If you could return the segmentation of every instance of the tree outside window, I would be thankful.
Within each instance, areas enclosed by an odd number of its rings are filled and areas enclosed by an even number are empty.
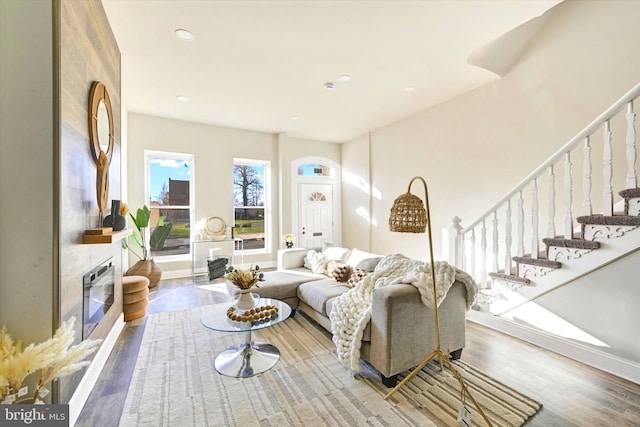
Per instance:
[[[263,162],[235,160],[234,165],[234,204],[235,236],[243,238],[245,250],[262,250],[266,249],[265,233],[266,215],[265,196],[266,192],[265,179],[268,163]]]

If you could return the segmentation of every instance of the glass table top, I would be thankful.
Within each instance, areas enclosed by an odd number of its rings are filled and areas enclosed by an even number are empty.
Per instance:
[[[232,306],[233,302],[220,303],[207,308],[201,316],[201,324],[210,329],[223,332],[234,332],[253,331],[267,328],[280,323],[287,319],[291,314],[291,309],[289,305],[282,301],[268,298],[259,298],[257,305],[258,307],[267,305],[271,305],[278,308],[278,313],[273,317],[254,322],[242,322],[230,320],[227,314],[228,308]]]

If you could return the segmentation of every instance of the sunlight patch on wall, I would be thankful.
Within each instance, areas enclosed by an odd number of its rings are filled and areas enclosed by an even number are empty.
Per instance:
[[[610,346],[546,309],[542,307],[534,302],[529,302],[507,313],[502,314],[501,317],[515,322],[519,324],[531,326],[558,336],[601,347],[610,347]],[[527,301],[525,297],[519,296],[523,302]],[[514,298],[512,295],[510,299]]]
[[[366,194],[371,194],[370,187],[367,181],[360,177],[352,173],[348,172],[344,172],[343,175],[345,181],[364,192]],[[375,199],[382,200],[381,191],[374,186],[372,192]]]
[[[377,221],[369,215],[369,213],[366,208],[362,207],[360,207],[356,209],[356,214],[364,219],[371,225],[375,227],[377,227]]]

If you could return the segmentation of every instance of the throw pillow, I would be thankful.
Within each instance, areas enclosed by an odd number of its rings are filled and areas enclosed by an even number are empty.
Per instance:
[[[352,267],[342,263],[335,261],[329,261],[327,264],[327,275],[334,278],[338,282],[347,282],[350,276],[352,271]]]
[[[369,272],[373,272],[380,261],[381,261],[382,257],[376,257],[372,258],[368,258],[361,261],[354,268],[359,269],[364,270]]]
[[[364,270],[358,269],[354,269],[351,275],[346,284],[347,287],[352,288],[354,287],[369,274],[369,272]]]
[[[322,254],[329,260],[335,260],[344,263],[349,256],[351,251],[347,248],[334,246],[323,249]]]
[[[367,252],[355,248],[351,250],[351,251],[345,263],[350,265],[355,268],[360,262],[366,259],[378,257],[381,255]]]
[[[324,275],[326,266],[327,260],[322,253],[317,252],[313,250],[309,250],[306,257],[304,259],[304,266],[309,269],[314,273],[320,273]]]

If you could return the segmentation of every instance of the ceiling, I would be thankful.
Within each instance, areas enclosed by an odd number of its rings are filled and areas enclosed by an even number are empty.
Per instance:
[[[525,44],[520,36],[510,50],[505,48],[506,34],[543,13],[562,0],[431,0],[417,1],[319,0],[315,1],[295,0],[275,1],[101,0],[122,54],[122,104],[128,111],[194,122],[273,133],[283,132],[293,137],[334,142],[344,142],[482,86],[500,77],[488,69],[505,71],[505,55],[515,58]],[[184,41],[175,36],[175,29],[186,29],[193,33],[193,41]],[[499,39],[501,49],[491,51],[492,43]],[[352,76],[349,82],[338,81],[341,75]],[[189,101],[177,101],[179,94],[188,97]],[[332,90],[324,89],[327,82],[335,84]],[[474,63],[487,68],[483,69],[468,62],[471,54]]]

